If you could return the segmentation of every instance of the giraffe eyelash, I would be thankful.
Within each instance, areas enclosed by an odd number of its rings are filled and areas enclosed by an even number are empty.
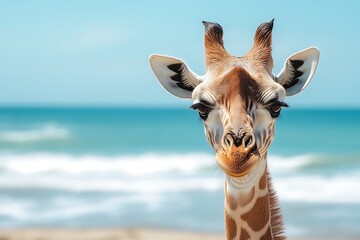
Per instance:
[[[267,108],[269,112],[273,118],[277,118],[280,117],[281,109],[284,107],[289,107],[289,105],[284,102],[281,102],[277,100],[274,102]]]
[[[282,107],[287,107],[288,109],[289,105],[288,104],[284,102],[277,101],[273,104],[275,104]]]
[[[195,110],[198,110],[199,116],[204,122],[207,118],[212,109],[212,108],[202,103],[197,103],[192,105],[189,107]]]

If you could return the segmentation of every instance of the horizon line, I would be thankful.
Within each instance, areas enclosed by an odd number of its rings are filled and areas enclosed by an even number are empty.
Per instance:
[[[183,104],[175,105],[135,105],[113,104],[0,104],[0,109],[41,109],[39,108],[46,109],[187,109],[187,105],[181,105]],[[306,105],[295,106],[295,107],[291,105],[288,110],[360,110],[360,106],[345,106],[337,105],[333,106],[323,105],[310,106]]]

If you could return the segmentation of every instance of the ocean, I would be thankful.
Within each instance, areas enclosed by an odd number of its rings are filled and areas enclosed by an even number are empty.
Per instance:
[[[224,231],[223,214],[223,174],[216,165],[213,152],[206,140],[202,124],[196,112],[189,109],[73,108],[20,108],[2,107],[0,111],[0,228],[33,227],[135,227],[140,226],[214,232]],[[285,109],[277,123],[275,139],[268,153],[268,162],[275,188],[278,193],[285,221],[286,233],[290,236],[311,236],[360,237],[360,110],[302,109]]]

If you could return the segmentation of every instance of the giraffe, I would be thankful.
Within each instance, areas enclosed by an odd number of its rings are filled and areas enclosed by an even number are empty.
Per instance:
[[[289,106],[285,101],[285,97],[294,95],[304,90],[311,80],[316,70],[319,58],[319,50],[315,47],[308,48],[292,55],[286,60],[283,68],[278,75],[273,74],[272,43],[272,32],[274,20],[260,24],[256,31],[253,46],[245,55],[239,57],[233,56],[225,50],[223,42],[223,29],[219,24],[204,21],[205,31],[204,41],[206,73],[200,76],[193,72],[183,60],[177,58],[161,55],[151,55],[149,59],[152,70],[164,88],[176,97],[192,99],[191,108],[197,110],[203,122],[207,140],[215,152],[216,163],[224,171],[225,186],[224,192],[225,196],[225,229],[226,239],[277,240],[286,239],[284,232],[283,221],[276,193],[272,186],[270,175],[267,166],[267,150],[274,136],[275,123],[282,109]]]

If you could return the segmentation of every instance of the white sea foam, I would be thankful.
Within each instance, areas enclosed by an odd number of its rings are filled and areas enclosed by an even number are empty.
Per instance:
[[[208,154],[197,153],[181,154],[154,154],[111,156],[103,156],[91,155],[77,156],[64,154],[42,153],[32,153],[30,154],[4,154],[0,155],[0,166],[3,170],[21,174],[34,174],[60,172],[76,175],[85,174],[122,174],[134,176],[143,176],[162,173],[173,173],[194,174],[206,169],[216,169],[215,156]],[[290,171],[294,171],[312,162],[312,158],[310,155],[292,157],[270,156],[268,163],[272,173],[286,173]]]
[[[290,171],[295,171],[313,162],[315,158],[315,156],[309,155],[302,155],[287,157],[274,155],[270,155],[268,158],[268,165],[270,170],[272,174],[284,173],[288,173]]]
[[[150,192],[176,192],[196,190],[214,191],[223,188],[222,178],[217,178],[220,172],[212,171],[206,171],[206,169],[216,170],[216,166],[213,156],[206,154],[183,154],[179,155],[173,154],[164,155],[160,154],[148,154],[136,156],[76,156],[60,154],[39,153],[21,155],[17,154],[4,154],[0,155],[0,168],[4,173],[0,178],[0,187],[13,189],[34,188],[50,188],[69,191],[100,191],[135,192],[139,193]],[[200,177],[198,173],[205,172],[217,173],[217,176],[209,174]]]
[[[15,130],[0,132],[0,141],[5,142],[30,142],[35,141],[52,140],[56,140],[67,139],[70,135],[70,134],[69,130],[56,124],[49,123],[41,127],[33,129],[27,130]]]
[[[82,191],[130,193],[139,194],[154,194],[179,193],[189,191],[217,191],[222,192],[223,186],[223,176],[216,166],[214,158],[211,154],[202,154],[198,153],[188,154],[149,154],[134,156],[77,156],[61,154],[39,153],[30,154],[0,154],[0,161],[0,188],[20,190],[24,189],[45,190]],[[307,155],[287,158],[279,156],[269,156],[269,163],[275,187],[282,201],[317,202],[323,202],[360,203],[360,192],[356,191],[360,182],[360,174],[359,169],[354,169],[349,173],[327,175],[320,172],[311,174],[302,172],[302,168],[316,160],[315,156]]]
[[[28,203],[25,202],[20,200],[8,199],[0,199],[0,203],[2,207],[0,209],[0,215],[18,219],[23,219],[27,217],[27,213],[29,208],[30,208]]]
[[[360,182],[360,173],[355,173],[348,175],[340,175],[329,177],[313,175],[307,176],[296,176],[284,178],[274,178],[274,185],[279,195],[279,198],[283,201],[308,202],[347,203],[360,203],[360,191],[358,191]]]
[[[65,219],[71,219],[92,214],[107,214],[112,215],[115,210],[127,211],[129,205],[137,204],[146,207],[146,211],[157,211],[161,210],[161,205],[166,199],[165,195],[154,193],[143,193],[141,194],[129,194],[121,197],[114,195],[110,197],[106,197],[96,200],[96,208],[94,205],[93,199],[82,199],[71,196],[55,197],[51,202],[47,202],[47,208],[42,207],[42,211],[36,211],[35,209],[43,203],[36,201],[24,201],[23,199],[5,198],[0,198],[0,205],[1,203],[0,214],[5,217],[15,220],[16,222],[27,221],[35,221],[44,222],[53,220],[57,221]]]
[[[223,183],[223,179],[220,175],[211,177],[165,178],[144,178],[140,179],[134,178],[130,179],[116,178],[98,178],[63,178],[59,176],[49,177],[34,177],[30,178],[26,177],[0,177],[0,189],[33,189],[34,191],[43,189],[46,190],[84,192],[96,192],[100,193],[110,192],[142,194],[160,194],[177,193],[193,191],[201,192],[204,191],[209,192],[218,191],[222,195]],[[360,192],[357,191],[360,180],[360,175],[354,175],[350,176],[325,177],[317,176],[299,176],[283,178],[274,178],[274,185],[281,201],[290,202],[307,202],[330,203],[360,203]]]
[[[213,156],[206,154],[184,154],[180,155],[172,154],[167,155],[155,154],[146,154],[138,156],[76,156],[61,154],[37,153],[23,155],[11,154],[6,154],[0,155],[0,166],[3,170],[25,175],[57,172],[74,175],[89,174],[120,174],[134,176],[144,176],[161,173],[166,173],[179,172],[185,174],[189,174],[196,173],[205,168],[215,168],[215,161]]]
[[[72,178],[50,177],[17,178],[16,178],[2,177],[0,179],[0,188],[7,189],[49,189],[71,191],[85,191],[108,192],[139,193],[159,193],[180,192],[197,190],[208,191],[215,191],[223,188],[223,182],[222,178],[214,177],[190,178],[164,179],[139,179],[141,180],[133,179],[111,178]]]

